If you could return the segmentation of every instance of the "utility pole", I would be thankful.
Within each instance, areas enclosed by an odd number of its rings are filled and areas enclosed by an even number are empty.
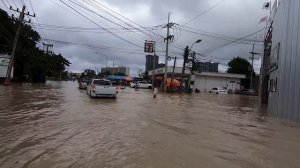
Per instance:
[[[253,57],[256,55],[261,55],[258,53],[254,52],[254,43],[252,47],[252,52],[248,52],[253,56],[251,58],[250,56],[252,68],[251,70],[250,83],[250,89],[253,89],[253,70],[254,72],[253,63],[254,59],[260,59],[258,58]]]
[[[167,32],[166,45],[166,50],[165,61],[165,65],[164,80],[163,86],[164,88],[164,92],[167,92],[166,81],[167,81],[167,77],[168,63],[168,53],[169,39],[168,40],[169,36],[169,34],[170,22],[169,24],[170,18],[170,11],[168,14]]]
[[[50,53],[49,52],[49,47],[53,47],[53,44],[47,44],[43,43],[43,46],[46,46],[46,54]]]
[[[167,92],[166,82],[167,80],[167,75],[168,71],[167,73],[168,67],[168,53],[169,41],[172,41],[174,39],[174,35],[170,35],[169,33],[169,29],[174,25],[176,24],[171,22],[170,24],[170,11],[168,14],[168,24],[166,25],[167,29],[167,36],[168,37],[164,38],[164,43],[166,40],[166,49],[165,62],[165,66],[164,81],[163,85],[164,87],[164,92]]]
[[[19,37],[21,30],[21,26],[24,20],[25,15],[26,15],[30,16],[35,17],[35,13],[34,15],[30,15],[28,11],[28,13],[25,13],[25,11],[26,7],[24,6],[23,5],[21,13],[17,7],[17,10],[12,9],[11,5],[10,7],[10,10],[12,10],[16,12],[18,12],[20,13],[18,21],[17,20],[18,27],[16,32],[13,46],[11,56],[8,67],[6,74],[6,76],[5,80],[4,85],[8,86],[10,81],[11,73],[14,62],[15,53]]]
[[[194,64],[195,60],[195,56],[196,54],[194,51],[191,55],[192,59],[191,57],[191,64],[192,64],[190,69],[190,73],[188,83],[188,88],[190,89],[191,78],[193,74],[194,68],[195,64],[194,66],[195,62]]]
[[[174,61],[172,73],[172,78],[171,79],[170,86],[173,86],[174,72],[175,70],[177,57],[173,57],[174,59]]]
[[[114,78],[114,57],[113,60],[113,64],[112,75]]]
[[[155,75],[154,74],[156,66],[155,67],[156,62],[156,58],[155,47],[154,49],[154,53],[153,57],[154,55],[153,64],[152,77],[152,88],[154,91],[154,87],[155,81],[154,83],[155,79]]]
[[[188,58],[189,52],[190,51],[188,46],[187,45],[184,51],[184,55],[183,66],[181,75],[181,79],[180,86],[181,84],[180,88],[181,86],[180,91],[181,92],[182,91],[183,81],[183,76],[185,72],[185,68],[186,62]]]

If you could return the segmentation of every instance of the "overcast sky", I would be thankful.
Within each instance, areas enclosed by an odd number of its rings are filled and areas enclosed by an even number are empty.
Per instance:
[[[12,14],[6,7],[10,5],[14,8],[21,8],[22,3],[25,3],[27,10],[31,13],[35,12],[37,20],[35,18],[31,18],[36,30],[40,33],[43,38],[51,39],[56,41],[40,41],[46,43],[50,43],[54,45],[53,52],[60,53],[69,60],[73,64],[69,67],[69,71],[76,72],[80,72],[87,68],[96,70],[106,66],[106,55],[108,58],[108,66],[112,66],[112,61],[114,58],[116,66],[130,66],[131,76],[135,76],[139,71],[143,71],[145,67],[145,54],[143,51],[143,44],[145,40],[155,40],[157,44],[156,49],[160,59],[159,62],[164,62],[165,50],[165,44],[162,38],[166,36],[166,28],[163,27],[167,22],[168,11],[171,13],[170,22],[176,23],[169,33],[174,36],[174,40],[170,46],[170,56],[178,57],[177,66],[182,66],[182,60],[183,50],[186,45],[191,46],[197,39],[202,39],[202,42],[194,45],[192,49],[198,53],[197,58],[203,61],[209,61],[218,62],[222,64],[219,69],[222,71],[226,70],[225,64],[234,57],[239,56],[249,60],[250,55],[249,53],[252,49],[253,40],[261,41],[263,38],[265,24],[258,23],[261,18],[269,14],[269,10],[263,10],[262,5],[268,0],[190,0],[186,1],[180,0],[60,0],[31,0],[32,8],[29,0],[4,0],[0,2],[0,7]],[[255,42],[255,52],[262,53],[262,42]],[[254,62],[255,71],[259,72],[260,64],[260,60]],[[253,35],[237,43],[231,43],[252,33]],[[259,30],[263,30],[258,33],[253,34]],[[169,65],[174,64],[170,60]]]

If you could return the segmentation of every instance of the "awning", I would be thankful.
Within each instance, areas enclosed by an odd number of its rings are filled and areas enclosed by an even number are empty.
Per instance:
[[[131,77],[127,76],[127,78],[126,76],[124,80],[129,81],[133,81],[133,79]]]

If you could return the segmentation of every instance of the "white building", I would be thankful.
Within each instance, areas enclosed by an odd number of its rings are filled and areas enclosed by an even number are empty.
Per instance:
[[[241,80],[242,78],[243,80],[246,76],[242,74],[235,74],[225,73],[205,72],[201,72],[203,73],[198,73],[193,76],[195,77],[192,77],[191,81],[194,81],[194,85],[192,85],[193,89],[199,89],[200,91],[207,92],[213,88],[218,87],[225,88],[228,90],[240,90],[241,88],[241,84],[240,86]]]
[[[243,74],[220,73],[216,72],[203,72],[201,73],[195,73],[195,74],[191,76],[191,87],[195,90],[196,88],[203,92],[208,91],[215,87],[220,87],[225,88],[228,90],[239,90],[241,89],[241,79],[243,79],[247,77]],[[165,68],[158,68],[153,71],[149,71],[149,76],[150,74],[151,76],[154,71],[154,75],[157,76],[163,77],[164,71],[165,73]],[[174,76],[176,79],[180,79],[181,74],[182,70],[182,67],[175,67],[174,70]],[[185,72],[184,79],[186,82],[190,75],[190,70],[187,69]],[[168,77],[172,77],[173,68],[174,67],[168,67]]]

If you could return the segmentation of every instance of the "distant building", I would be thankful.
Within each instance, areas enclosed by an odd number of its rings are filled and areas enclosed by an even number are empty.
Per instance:
[[[206,62],[197,62],[196,65],[196,69],[194,69],[198,72],[218,72],[218,65],[219,65],[218,63]]]
[[[146,72],[150,72],[148,71],[153,70],[153,62],[155,62],[155,68],[159,67],[158,66],[159,58],[156,54],[155,58],[153,55],[146,55],[145,71]]]
[[[116,67],[112,68],[114,67],[101,68],[101,72],[103,73],[107,71],[108,71],[112,74],[121,73],[126,74],[124,75],[128,76],[130,75],[130,71],[129,67],[121,66],[120,67]]]

